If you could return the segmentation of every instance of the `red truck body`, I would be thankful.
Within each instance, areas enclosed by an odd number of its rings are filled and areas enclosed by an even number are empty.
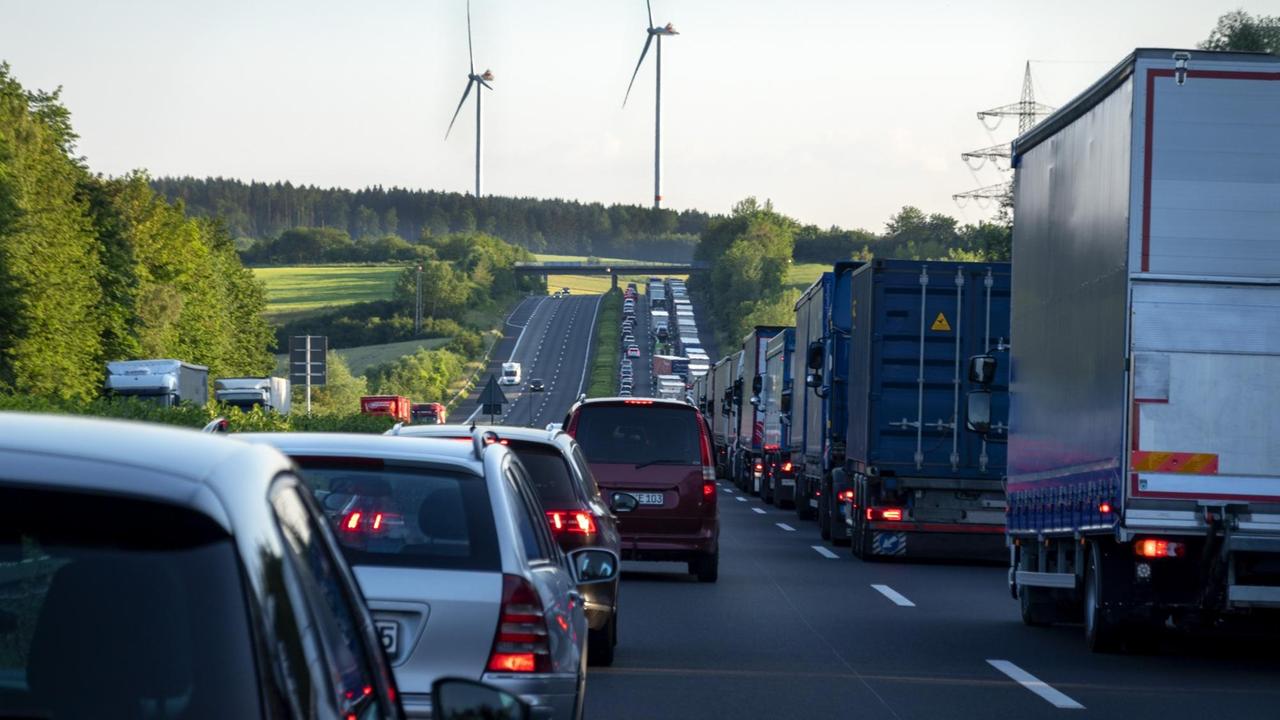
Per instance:
[[[407,423],[411,422],[411,408],[412,404],[409,398],[396,395],[381,395],[377,396],[363,396],[360,401],[361,414],[390,416],[398,421]]]

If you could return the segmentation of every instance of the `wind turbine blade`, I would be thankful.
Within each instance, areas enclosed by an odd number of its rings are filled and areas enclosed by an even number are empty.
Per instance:
[[[482,85],[486,88],[493,90],[492,86],[489,85],[485,80],[481,79],[477,81],[480,85]]]
[[[445,138],[447,140],[453,126],[470,92],[475,81],[474,79],[469,79],[469,80],[453,117],[449,125]]]
[[[474,62],[472,40],[470,6],[470,0],[467,0],[467,21],[468,39],[469,65],[471,74],[474,74]]]
[[[649,27],[652,28],[654,24],[653,19],[651,7],[651,0],[646,0],[646,5],[648,13]]]
[[[628,87],[626,95],[624,99],[623,107],[625,107],[630,92],[634,84],[636,77],[654,37],[651,33],[648,35],[638,62]]]

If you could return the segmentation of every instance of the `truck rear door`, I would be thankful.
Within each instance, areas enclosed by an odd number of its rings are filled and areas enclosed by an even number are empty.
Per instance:
[[[1132,411],[1130,449],[1130,493],[1135,498],[1280,502],[1280,390],[1280,284],[1137,281],[1132,289]]]

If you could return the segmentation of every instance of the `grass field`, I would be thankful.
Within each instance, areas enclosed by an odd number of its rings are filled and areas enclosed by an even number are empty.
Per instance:
[[[787,286],[796,288],[802,292],[820,277],[822,273],[832,269],[832,264],[816,263],[804,263],[800,264],[794,264],[789,268],[786,281]]]
[[[398,276],[403,268],[397,265],[327,265],[323,266],[301,266],[254,269],[255,277],[266,284],[267,305],[266,314],[271,316],[290,314],[355,303],[390,299]]]
[[[448,338],[431,338],[376,345],[361,346],[334,350],[346,362],[353,375],[360,375],[369,367],[398,360],[402,356],[412,354],[422,349],[435,349],[445,345],[451,340]],[[277,372],[286,372],[287,354],[276,355]]]

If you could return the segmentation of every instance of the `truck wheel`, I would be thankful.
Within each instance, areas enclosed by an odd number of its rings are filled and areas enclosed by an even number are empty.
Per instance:
[[[1048,597],[1049,593],[1046,588],[1019,586],[1017,591],[1020,604],[1021,617],[1024,624],[1033,627],[1048,627],[1056,621],[1056,606],[1052,599]]]
[[[807,479],[802,478],[797,473],[796,483],[793,490],[794,502],[794,506],[798,519],[803,520],[811,520],[814,516],[814,512],[812,507],[809,503],[812,496]]]
[[[831,519],[828,502],[830,495],[830,489],[825,482],[818,500],[817,519],[819,527],[821,539],[830,541],[832,532]]]
[[[1117,652],[1123,644],[1123,634],[1121,625],[1108,618],[1104,609],[1106,594],[1102,580],[1101,551],[1097,543],[1091,543],[1085,576],[1085,587],[1083,595],[1085,639],[1090,650],[1099,653],[1108,653]]]
[[[828,495],[829,510],[828,511],[831,541],[834,546],[843,546],[850,543],[849,529],[845,522],[842,503],[836,486],[845,487],[845,475],[843,469],[837,467],[832,473],[832,480]]]

